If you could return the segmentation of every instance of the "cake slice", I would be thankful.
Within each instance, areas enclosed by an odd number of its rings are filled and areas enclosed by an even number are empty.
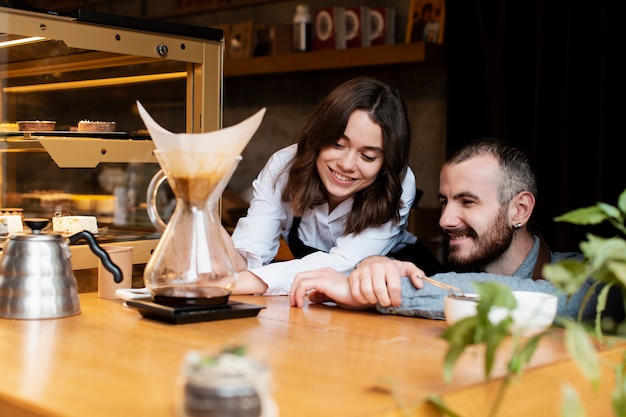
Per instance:
[[[116,128],[116,122],[94,121],[82,120],[77,123],[78,132],[115,132]]]
[[[23,227],[22,218],[20,215],[8,215],[4,216],[0,216],[0,234],[5,234],[23,231]]]
[[[36,120],[34,121],[18,121],[17,123],[19,131],[34,131],[36,132],[53,131],[56,129],[56,121],[44,121]]]
[[[17,123],[7,122],[2,122],[4,123],[0,123],[0,132],[17,132],[19,128]]]
[[[98,232],[97,219],[95,216],[56,216],[52,217],[53,227],[53,231],[61,233],[77,233],[84,230],[88,231],[94,234]]]

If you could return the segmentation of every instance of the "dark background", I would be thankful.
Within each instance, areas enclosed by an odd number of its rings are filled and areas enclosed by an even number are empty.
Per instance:
[[[622,76],[618,78],[624,48],[618,33],[618,20],[624,20],[617,8],[618,1],[581,2],[570,0],[447,0],[446,5],[445,40],[448,55],[447,140],[448,153],[469,140],[484,136],[507,138],[527,152],[535,166],[539,188],[537,203],[531,226],[544,235],[554,250],[578,250],[578,244],[589,231],[607,236],[615,233],[614,229],[604,225],[592,228],[553,222],[554,217],[577,208],[592,205],[599,201],[615,204],[620,193],[626,186],[623,170],[626,165],[624,138],[618,126],[625,107],[622,101],[623,87]]]
[[[508,138],[528,153],[538,174],[539,195],[532,225],[546,237],[553,250],[578,250],[578,243],[588,231],[608,236],[614,234],[614,229],[604,226],[590,228],[553,222],[554,217],[576,208],[592,205],[599,201],[615,205],[619,194],[626,186],[623,170],[625,166],[624,136],[617,126],[624,111],[622,82],[618,72],[621,67],[617,60],[624,51],[618,32],[617,21],[624,17],[616,11],[616,2],[457,0],[446,2],[446,43],[448,47],[448,153],[467,140],[484,136]]]

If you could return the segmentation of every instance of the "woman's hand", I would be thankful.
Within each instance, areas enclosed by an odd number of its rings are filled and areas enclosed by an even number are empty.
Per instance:
[[[379,304],[384,307],[392,306],[397,307],[401,305],[401,277],[408,276],[416,288],[420,288],[424,285],[422,279],[425,275],[423,271],[410,262],[397,261],[383,256],[373,256],[365,259],[359,263],[349,276],[349,285],[352,297],[357,303],[368,304]]]
[[[349,309],[357,309],[370,308],[374,304],[366,303],[361,303],[352,297],[347,277],[333,269],[328,267],[322,269],[303,272],[297,274],[292,284],[289,295],[290,302],[291,306],[298,307],[303,307],[308,293],[308,299],[312,302],[321,303],[330,301],[335,302],[338,306]]]

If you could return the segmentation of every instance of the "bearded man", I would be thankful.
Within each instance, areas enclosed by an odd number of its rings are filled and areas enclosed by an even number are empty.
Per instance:
[[[503,141],[484,138],[462,147],[446,161],[440,173],[439,199],[442,209],[439,223],[448,241],[448,262],[453,271],[433,275],[434,279],[457,287],[466,292],[475,292],[473,284],[480,281],[502,283],[513,290],[534,291],[556,294],[559,298],[558,315],[575,318],[591,281],[569,300],[556,287],[541,276],[543,265],[569,258],[582,257],[580,253],[552,252],[544,240],[529,230],[528,226],[535,204],[537,192],[536,179],[528,158],[521,150]],[[443,300],[448,292],[432,285],[424,285],[424,271],[417,265],[379,256],[364,259],[347,278],[329,268],[301,273],[296,276],[290,292],[290,304],[301,308],[306,298],[314,302],[333,301],[345,308],[361,308],[374,307],[383,313],[440,319],[444,319]],[[583,316],[590,319],[595,313],[595,304],[589,302]]]

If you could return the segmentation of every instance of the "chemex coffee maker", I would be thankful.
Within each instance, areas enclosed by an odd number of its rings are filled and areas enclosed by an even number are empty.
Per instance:
[[[195,134],[173,134],[155,123],[139,102],[139,111],[157,147],[154,153],[161,168],[149,184],[147,196],[148,214],[155,227],[162,231],[162,235],[144,271],[144,284],[151,294],[151,300],[134,300],[126,302],[129,306],[137,308],[144,317],[175,323],[197,322],[256,315],[262,307],[230,301],[229,297],[237,282],[237,272],[232,261],[228,255],[221,234],[221,219],[219,215],[219,199],[241,160],[241,152],[261,123],[265,110],[261,110],[248,119],[234,126],[214,132]],[[166,179],[176,199],[176,206],[167,224],[160,217],[155,203],[159,185]]]

